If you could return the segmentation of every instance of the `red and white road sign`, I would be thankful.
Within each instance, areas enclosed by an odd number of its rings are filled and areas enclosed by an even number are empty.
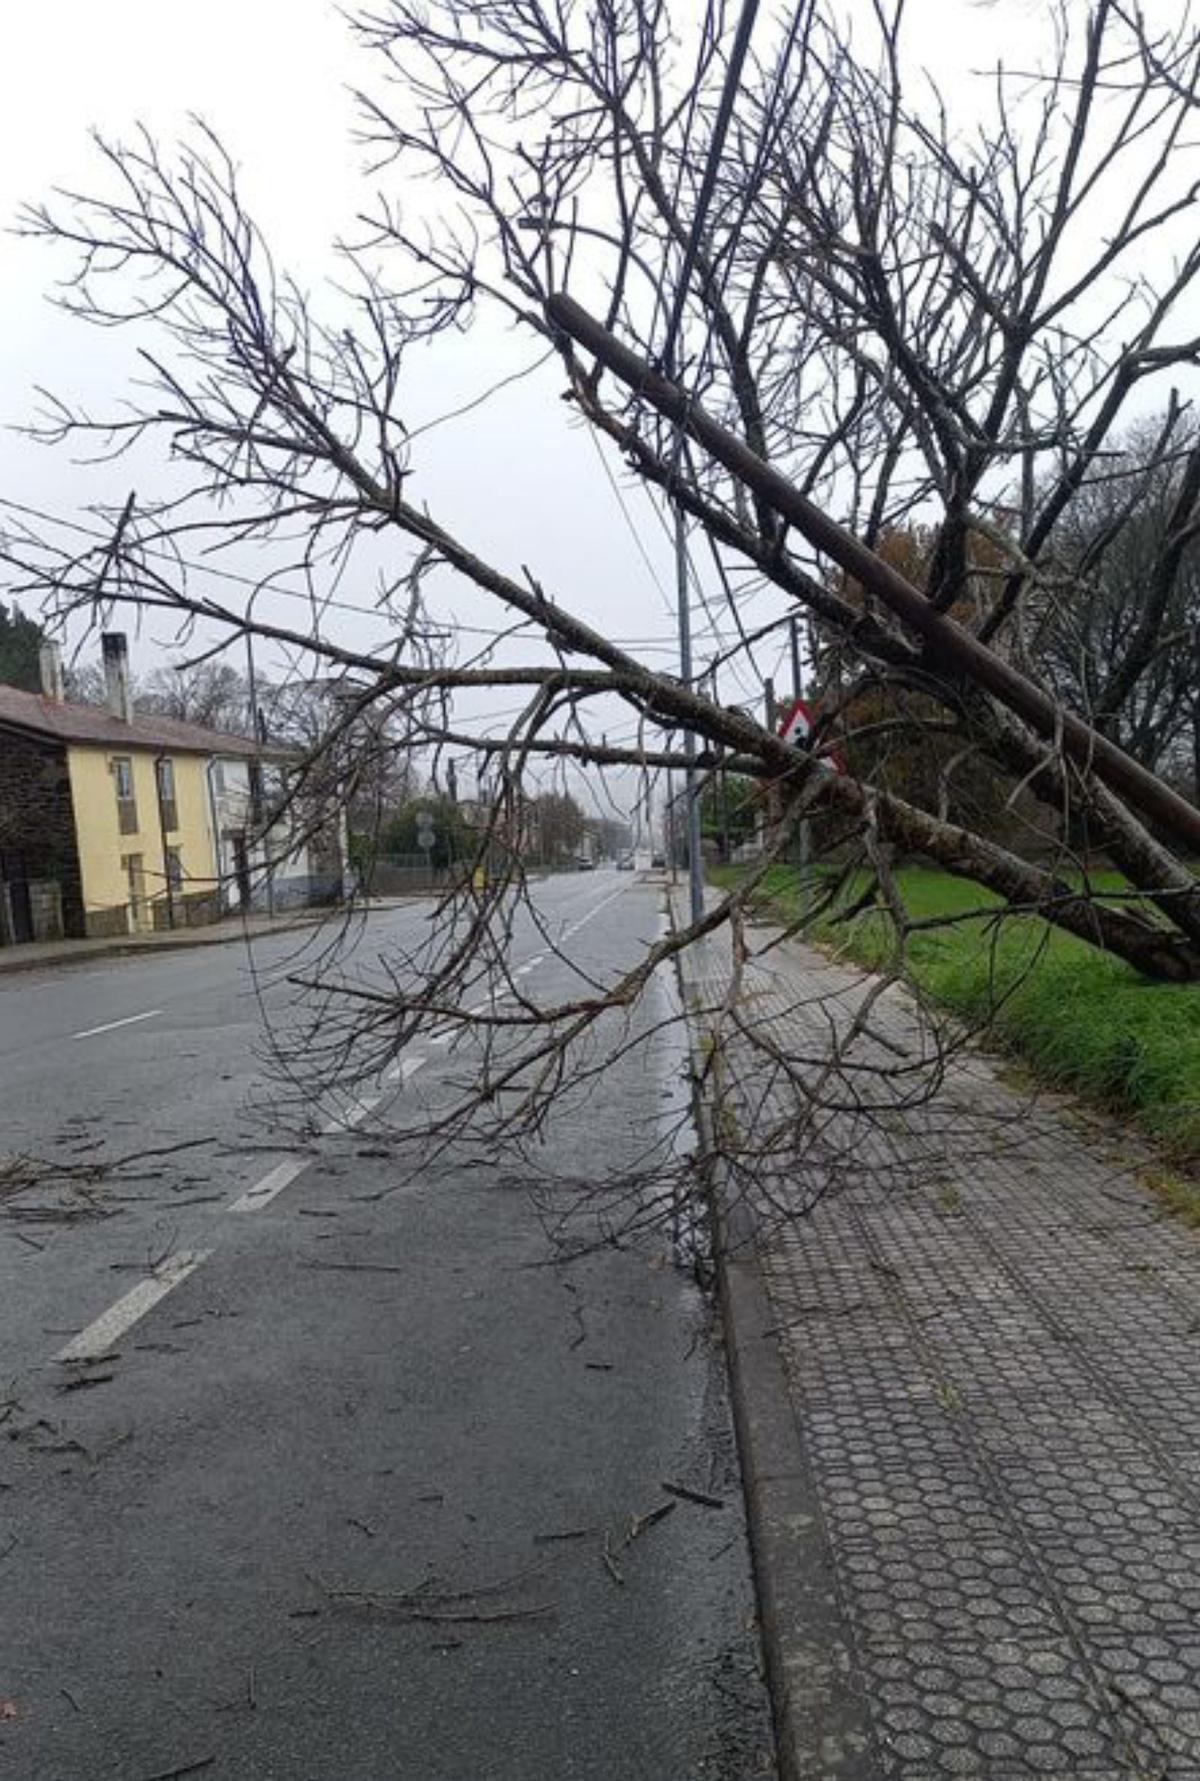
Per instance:
[[[808,751],[816,724],[816,714],[808,701],[798,697],[784,714],[778,732],[781,739],[802,751]],[[818,764],[825,769],[843,774],[847,772],[846,762],[837,749],[827,749],[818,757]]]

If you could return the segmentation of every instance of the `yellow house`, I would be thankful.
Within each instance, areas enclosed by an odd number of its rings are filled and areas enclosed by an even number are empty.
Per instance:
[[[104,637],[108,708],[70,704],[61,698],[61,678],[52,655],[43,672],[48,691],[40,695],[0,685],[0,943],[67,935],[111,935],[185,925],[214,918],[219,911],[219,871],[209,765],[215,757],[256,757],[260,752],[250,740],[155,716],[134,716],[129,709],[123,637]]]

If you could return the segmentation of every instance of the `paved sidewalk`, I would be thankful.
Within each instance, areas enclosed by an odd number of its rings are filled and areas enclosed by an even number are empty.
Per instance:
[[[1126,1776],[1200,1778],[1200,1236],[1168,1218],[1137,1178],[1138,1142],[1052,1098],[1032,1103],[982,1057],[955,1061],[929,1106],[899,1110],[912,1074],[892,1078],[890,1110],[868,1076],[873,1108],[844,1111],[812,1133],[810,1172],[789,1171],[793,1206],[817,1201],[799,1221],[779,1221],[758,1205],[758,1266],[736,1260],[726,1268],[726,1309],[785,1775],[913,1780],[970,1775],[998,1781],[1063,1772],[1100,1781]],[[791,1057],[817,1057],[863,1001],[863,979],[790,942],[748,970],[741,1016]],[[785,1107],[776,1073],[725,1025],[732,1092],[748,1131],[783,1129]],[[854,1055],[903,1073],[929,1040],[910,1004],[890,990],[870,1010],[871,1035]],[[692,1001],[714,1006],[729,982],[728,943],[712,942],[684,985]]]

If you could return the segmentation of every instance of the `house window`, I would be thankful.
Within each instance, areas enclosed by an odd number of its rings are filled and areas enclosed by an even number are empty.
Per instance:
[[[161,825],[165,831],[176,831],[179,826],[173,761],[165,756],[156,760],[155,766]]]
[[[136,833],[139,827],[135,793],[132,760],[128,757],[113,757],[112,765],[117,801],[119,832],[124,835]]]

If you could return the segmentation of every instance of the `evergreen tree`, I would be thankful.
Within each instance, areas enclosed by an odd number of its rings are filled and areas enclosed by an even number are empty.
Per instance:
[[[36,692],[40,689],[39,649],[44,638],[43,628],[19,609],[14,601],[10,609],[0,600],[0,683]]]

